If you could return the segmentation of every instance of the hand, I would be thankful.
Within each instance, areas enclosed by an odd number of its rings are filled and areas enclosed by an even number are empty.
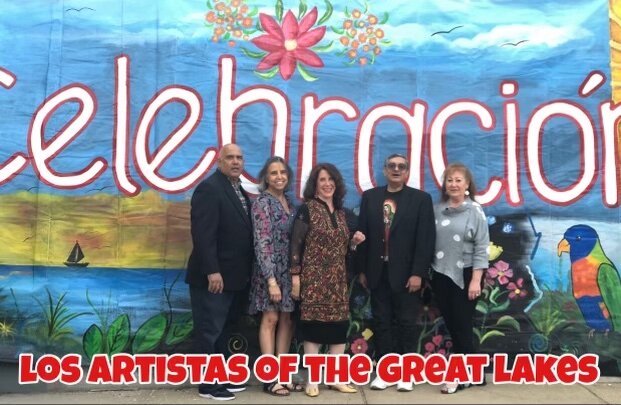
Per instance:
[[[224,285],[222,277],[220,273],[213,273],[208,275],[208,280],[209,284],[208,287],[208,291],[215,294],[219,294],[223,292],[223,287]]]
[[[362,232],[358,231],[356,231],[353,236],[351,240],[351,246],[352,250],[356,250],[357,245],[365,241],[366,237]]]
[[[300,298],[300,276],[298,275],[293,275],[292,278],[292,290],[291,295],[294,300],[299,300]]]
[[[409,293],[413,293],[421,289],[422,283],[422,278],[419,276],[410,276],[405,286]]]
[[[469,300],[474,300],[478,299],[481,293],[481,288],[480,283],[473,279],[470,283],[468,289],[468,296]]]
[[[268,288],[270,297],[270,300],[275,303],[277,303],[281,301],[282,297],[281,291],[277,283],[274,282],[273,284],[269,284]]]
[[[364,289],[368,291],[368,287],[366,275],[364,273],[360,273],[358,277],[358,280]]]

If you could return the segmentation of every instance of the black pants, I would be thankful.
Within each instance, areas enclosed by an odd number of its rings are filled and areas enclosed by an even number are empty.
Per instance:
[[[229,357],[228,342],[232,327],[236,324],[243,312],[244,295],[247,295],[247,290],[239,291],[226,291],[220,294],[210,293],[206,287],[190,287],[190,296],[193,320],[194,345],[196,353],[205,354],[223,354],[225,358]],[[218,389],[219,384],[201,384],[200,390],[204,392]]]
[[[385,265],[379,284],[371,290],[371,305],[373,316],[373,324],[376,347],[376,356],[378,360],[385,354],[394,353],[403,354],[416,352],[417,343],[416,328],[416,321],[421,309],[420,292],[410,293],[405,290],[405,286],[398,292],[394,292],[391,288],[388,277],[388,272]]]
[[[472,267],[464,268],[464,290],[458,286],[448,277],[440,273],[434,271],[432,275],[431,283],[435,299],[444,319],[447,328],[451,336],[453,344],[452,352],[458,354],[467,354],[476,353],[474,342],[473,330],[475,309],[477,300],[468,300],[468,287],[472,278]]]

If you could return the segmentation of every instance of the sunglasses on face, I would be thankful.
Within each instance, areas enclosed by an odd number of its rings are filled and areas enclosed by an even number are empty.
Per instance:
[[[387,163],[385,167],[390,170],[397,171],[404,171],[408,169],[408,168],[407,164],[403,163]]]

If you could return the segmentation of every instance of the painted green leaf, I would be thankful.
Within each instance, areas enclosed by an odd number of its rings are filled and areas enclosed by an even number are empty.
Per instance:
[[[225,40],[225,41],[229,39],[230,39],[231,35],[230,32],[228,32],[223,36],[223,40]]]
[[[484,301],[481,300],[477,301],[476,308],[475,308],[477,312],[479,312],[483,314],[487,314],[489,311],[488,305],[484,302]]]
[[[137,331],[132,344],[132,353],[136,354],[139,353],[146,353],[156,348],[159,344],[163,337],[167,322],[167,318],[163,314],[159,314],[144,322]]]
[[[374,64],[375,62],[376,57],[374,52],[371,52],[370,55],[370,64]]]
[[[478,341],[480,342],[481,338],[481,334],[479,330],[479,329],[473,327],[473,332],[475,336],[476,336]]]
[[[509,327],[514,329],[515,331],[520,332],[520,325],[518,321],[511,316],[507,315],[503,315],[505,316],[500,317],[495,325],[500,326],[504,326]]]
[[[247,14],[247,17],[252,17],[258,14],[258,9],[255,5],[255,7],[253,7],[251,11]]]
[[[366,14],[368,10],[368,2],[365,0],[364,1],[364,5],[363,14]]]
[[[206,5],[208,9],[212,9],[213,7],[210,1],[211,0],[207,0],[206,3]]]
[[[349,12],[347,7],[345,7],[344,12],[345,16],[348,18],[352,17],[351,16],[351,14]]]
[[[328,20],[331,16],[333,12],[333,8],[331,4],[328,0],[324,0],[326,5],[326,10],[321,18],[318,20],[317,25],[321,25]]]
[[[490,308],[490,312],[500,312],[505,311],[509,306],[511,301],[507,300],[505,302],[498,306],[493,306]]]
[[[256,71],[255,69],[254,74],[264,79],[271,79],[276,75],[278,71],[278,67],[276,67],[264,72]]]
[[[130,322],[127,314],[122,314],[111,324],[106,337],[108,352],[110,355],[123,352],[127,346],[130,338]]]
[[[104,352],[103,341],[103,334],[100,328],[96,324],[92,324],[83,335],[82,343],[83,345],[83,349],[87,357],[90,359],[96,354]]]
[[[497,300],[501,292],[499,287],[494,287],[491,291],[490,293],[489,300],[492,305],[496,305],[498,304]]]
[[[283,13],[283,2],[282,0],[278,0],[276,1],[275,10],[275,14],[276,18],[279,22],[282,21]]]
[[[333,41],[331,41],[327,44],[322,46],[318,46],[311,48],[315,51],[318,52],[326,52],[330,51],[333,47]]]
[[[391,44],[391,41],[383,39],[383,40],[380,41],[381,43],[387,45]]]
[[[338,33],[336,34],[343,35],[345,33],[344,29],[332,26],[331,28],[333,32]]]
[[[164,342],[168,345],[174,345],[183,341],[190,335],[193,329],[193,321],[191,313],[185,313],[174,320],[171,325],[167,335]]]
[[[299,8],[298,19],[301,19],[305,14],[307,10],[307,5],[305,0],[300,0]]]
[[[505,336],[505,335],[502,331],[496,330],[491,330],[487,332],[481,337],[480,343],[483,344],[484,341],[494,336]]]
[[[385,24],[388,20],[389,18],[389,13],[387,12],[385,12],[383,17],[379,23],[381,25]]]
[[[244,47],[240,47],[240,49],[244,55],[249,56],[249,57],[258,59],[262,58],[267,54],[264,52],[259,52],[251,51]]]
[[[309,73],[299,62],[297,65],[297,68],[301,75],[304,80],[311,82],[317,80],[318,78]]]

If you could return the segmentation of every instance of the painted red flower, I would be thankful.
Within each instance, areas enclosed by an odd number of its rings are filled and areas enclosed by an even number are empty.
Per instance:
[[[353,354],[366,353],[368,349],[368,344],[364,338],[358,338],[353,341],[351,345],[351,351]]]
[[[309,49],[320,41],[325,34],[327,27],[323,26],[310,30],[317,20],[317,8],[315,7],[298,22],[290,9],[282,20],[282,28],[275,19],[267,14],[261,13],[259,17],[266,34],[252,39],[252,43],[268,53],[257,66],[257,70],[268,70],[278,65],[281,76],[286,80],[290,79],[295,70],[297,62],[314,67],[324,67],[323,62],[316,53]]]

